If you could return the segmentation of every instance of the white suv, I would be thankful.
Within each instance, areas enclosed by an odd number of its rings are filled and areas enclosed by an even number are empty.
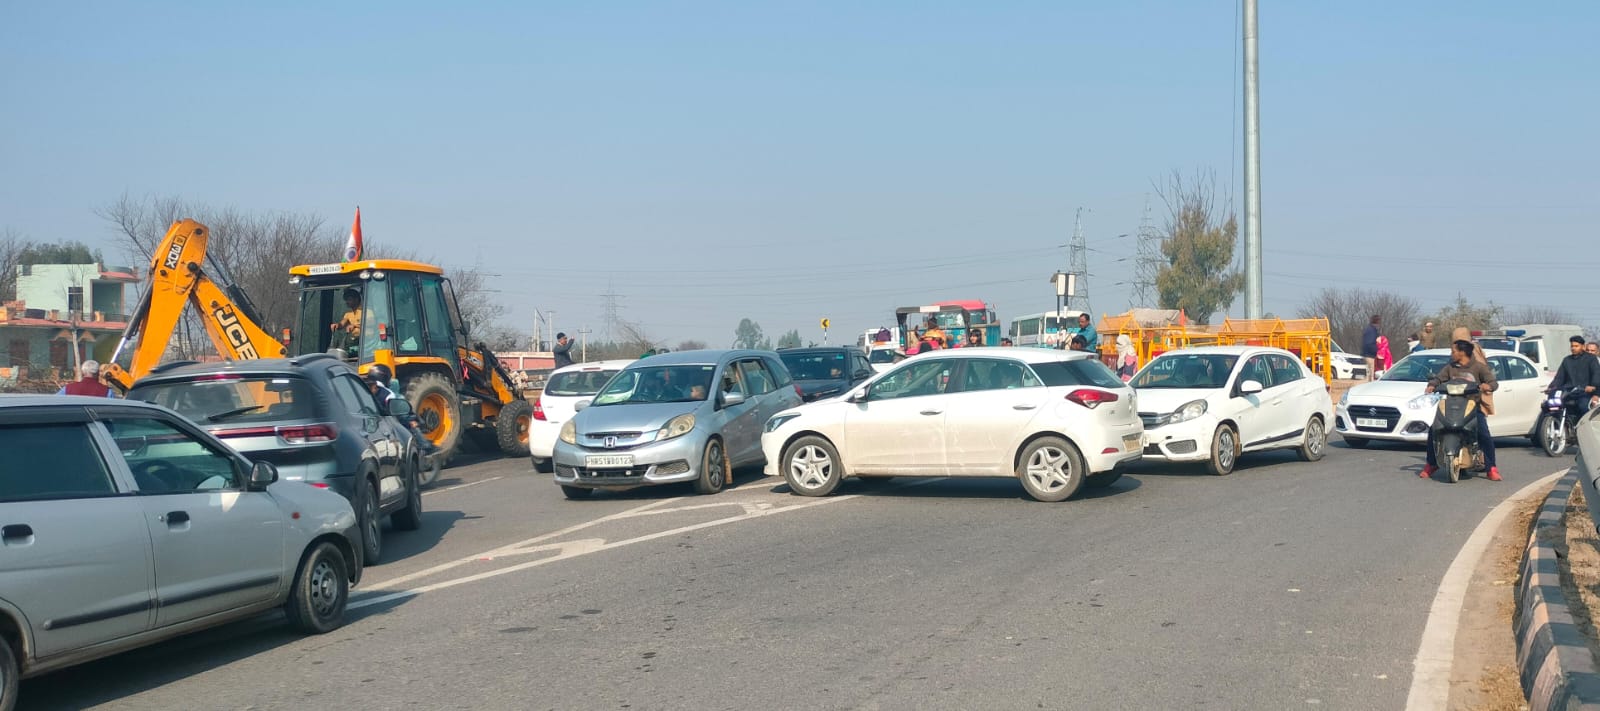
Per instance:
[[[562,426],[576,414],[576,406],[579,401],[592,399],[614,375],[635,361],[635,359],[588,362],[566,366],[551,373],[540,396],[535,400],[528,435],[530,455],[534,469],[540,472],[549,472],[554,446]]]

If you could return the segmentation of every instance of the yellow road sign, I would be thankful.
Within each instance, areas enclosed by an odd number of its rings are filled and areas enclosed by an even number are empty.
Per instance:
[[[822,330],[827,330],[830,326],[830,319],[826,318],[822,318],[820,322]]]

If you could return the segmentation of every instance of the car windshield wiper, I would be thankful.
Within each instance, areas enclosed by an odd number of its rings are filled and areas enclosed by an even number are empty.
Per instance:
[[[207,416],[207,422],[217,422],[252,412],[265,409],[264,406],[256,405],[258,406],[251,406],[243,407],[214,414]]]

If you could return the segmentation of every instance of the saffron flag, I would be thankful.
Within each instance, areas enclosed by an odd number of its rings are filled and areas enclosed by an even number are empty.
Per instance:
[[[362,257],[363,244],[359,206],[357,206],[353,225],[344,250],[344,262],[358,261]]]

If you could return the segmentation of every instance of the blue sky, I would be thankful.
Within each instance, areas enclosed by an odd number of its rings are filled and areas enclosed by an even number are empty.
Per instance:
[[[1230,0],[1168,2],[592,3],[5,3],[0,25],[0,225],[39,240],[74,239],[110,246],[110,230],[92,211],[126,193],[168,195],[255,210],[314,212],[341,226],[360,203],[367,235],[458,265],[483,265],[511,307],[514,325],[531,324],[533,307],[555,311],[558,328],[604,330],[600,294],[615,289],[625,317],[667,343],[693,337],[724,346],[742,316],[774,335],[793,327],[818,340],[817,319],[831,317],[835,342],[891,320],[894,307],[950,298],[986,298],[1007,318],[1053,306],[1048,274],[1063,267],[1077,208],[1090,243],[1092,310],[1117,313],[1128,307],[1135,233],[1153,182],[1173,171],[1213,170],[1240,195],[1236,3]],[[1266,309],[1288,315],[1324,285],[1392,289],[1437,307],[1463,290],[1478,301],[1559,306],[1599,325],[1595,224],[1600,224],[1598,3],[1551,3],[1538,14],[1501,2],[1264,3],[1260,13]]]

